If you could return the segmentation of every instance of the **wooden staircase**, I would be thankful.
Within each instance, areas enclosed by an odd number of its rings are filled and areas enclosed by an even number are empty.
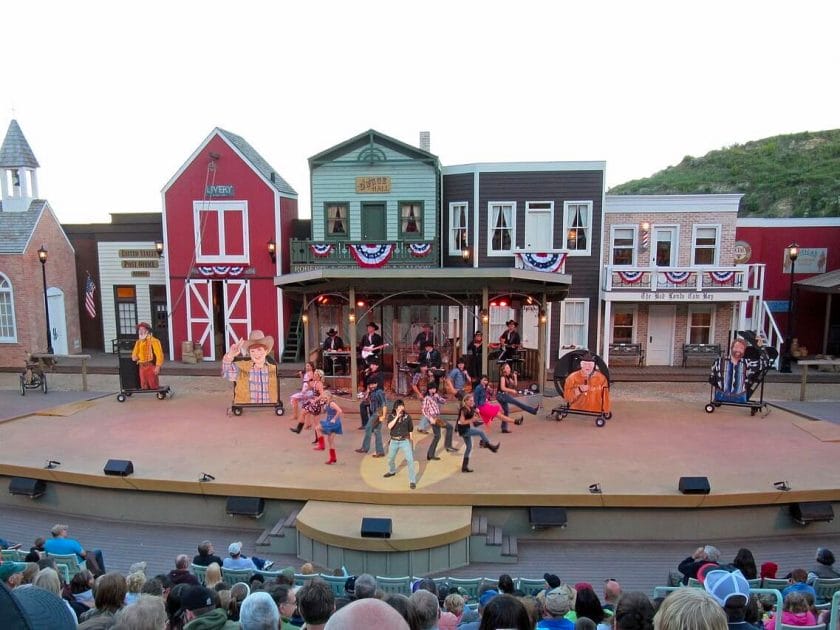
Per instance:
[[[302,337],[301,312],[295,312],[292,316],[290,321],[289,330],[284,344],[284,348],[280,360],[281,363],[293,363],[301,361],[303,341]]]
[[[516,563],[518,559],[518,545],[516,536],[504,534],[502,527],[489,525],[486,516],[473,515],[470,542],[470,562],[489,562]]]
[[[296,554],[297,546],[295,532],[295,525],[299,510],[292,510],[286,517],[278,521],[272,528],[264,530],[256,540],[256,546],[267,548],[267,550],[277,554]]]

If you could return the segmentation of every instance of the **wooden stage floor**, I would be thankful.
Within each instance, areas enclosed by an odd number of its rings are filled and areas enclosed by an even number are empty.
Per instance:
[[[552,401],[546,398],[539,416],[531,416],[511,434],[501,435],[499,425],[490,426],[490,438],[502,444],[497,454],[475,447],[471,460],[472,474],[460,473],[462,452],[448,455],[440,444],[440,461],[426,462],[425,454],[431,435],[421,435],[415,451],[419,487],[412,491],[400,456],[397,477],[384,479],[385,459],[355,454],[362,438],[357,414],[344,417],[344,435],[337,437],[338,465],[325,466],[326,453],[311,450],[312,434],[291,434],[291,413],[277,418],[271,409],[247,409],[239,418],[226,413],[231,398],[224,392],[179,391],[175,397],[161,402],[150,396],[134,396],[121,405],[112,395],[0,422],[0,475],[33,477],[86,486],[198,494],[256,496],[268,499],[313,500],[392,505],[467,506],[536,506],[541,505],[674,508],[768,505],[796,501],[840,501],[840,424],[809,420],[776,408],[767,417],[751,416],[748,410],[725,406],[708,415],[699,401],[645,399],[641,383],[632,398],[615,395],[612,418],[604,428],[596,428],[592,418],[571,415],[561,422],[547,420]],[[707,476],[713,489],[710,495],[681,495],[676,487],[680,476]],[[124,478],[103,475],[106,459],[128,459],[134,463],[134,475]],[[773,482],[785,479],[792,488],[788,493],[775,490]],[[215,481],[199,484],[200,473],[213,474]],[[62,462],[58,469],[43,469],[48,459]],[[588,489],[593,482],[601,485],[602,495],[591,494]]]

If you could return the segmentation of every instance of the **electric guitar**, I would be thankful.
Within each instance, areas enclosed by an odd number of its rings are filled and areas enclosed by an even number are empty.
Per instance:
[[[363,359],[367,359],[369,357],[374,354],[379,350],[389,346],[391,344],[385,343],[381,345],[377,346],[364,346],[361,350],[361,355]]]

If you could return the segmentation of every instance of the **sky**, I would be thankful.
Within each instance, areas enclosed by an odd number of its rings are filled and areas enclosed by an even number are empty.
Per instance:
[[[0,26],[0,134],[15,117],[39,161],[39,191],[64,223],[108,222],[110,213],[161,211],[161,189],[217,125],[242,136],[298,191],[300,216],[310,216],[308,158],[371,128],[415,146],[421,130],[431,131],[431,148],[444,166],[477,162],[605,160],[608,187],[652,174],[693,155],[773,135],[840,128],[840,48],[837,44],[840,2],[754,0],[582,1],[479,0],[255,2],[146,0],[142,3],[31,0],[6,6]]]

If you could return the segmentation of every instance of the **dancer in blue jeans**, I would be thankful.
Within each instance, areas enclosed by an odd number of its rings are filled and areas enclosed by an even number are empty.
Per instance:
[[[382,457],[385,455],[381,432],[382,420],[387,411],[386,406],[387,403],[385,394],[383,389],[379,387],[376,381],[368,382],[367,402],[369,421],[364,425],[365,431],[362,444],[360,448],[356,449],[357,453],[367,454],[370,449],[371,436],[375,441],[375,452],[373,457]]]
[[[498,452],[499,444],[491,444],[485,433],[474,425],[483,422],[480,418],[474,422],[474,418],[477,412],[475,401],[472,394],[468,394],[463,398],[457,422],[457,427],[458,433],[464,441],[466,447],[462,465],[461,471],[466,473],[473,472],[469,467],[469,460],[472,449],[472,437],[475,436],[479,437],[481,446],[486,447],[494,453]]]
[[[387,425],[390,436],[390,441],[387,460],[388,470],[383,476],[387,478],[396,476],[395,460],[398,450],[403,452],[408,470],[410,485],[410,489],[416,489],[416,474],[414,466],[413,447],[413,423],[410,416],[406,413],[404,402],[400,400],[395,400],[391,413],[388,417]]]
[[[496,400],[501,406],[505,415],[510,416],[509,405],[513,405],[533,415],[538,414],[539,408],[530,406],[522,402],[515,397],[519,394],[518,385],[518,376],[512,369],[510,364],[504,364],[500,370],[499,388],[497,393]],[[516,420],[517,425],[522,424],[522,417]],[[503,420],[502,425],[503,432],[507,427]]]

